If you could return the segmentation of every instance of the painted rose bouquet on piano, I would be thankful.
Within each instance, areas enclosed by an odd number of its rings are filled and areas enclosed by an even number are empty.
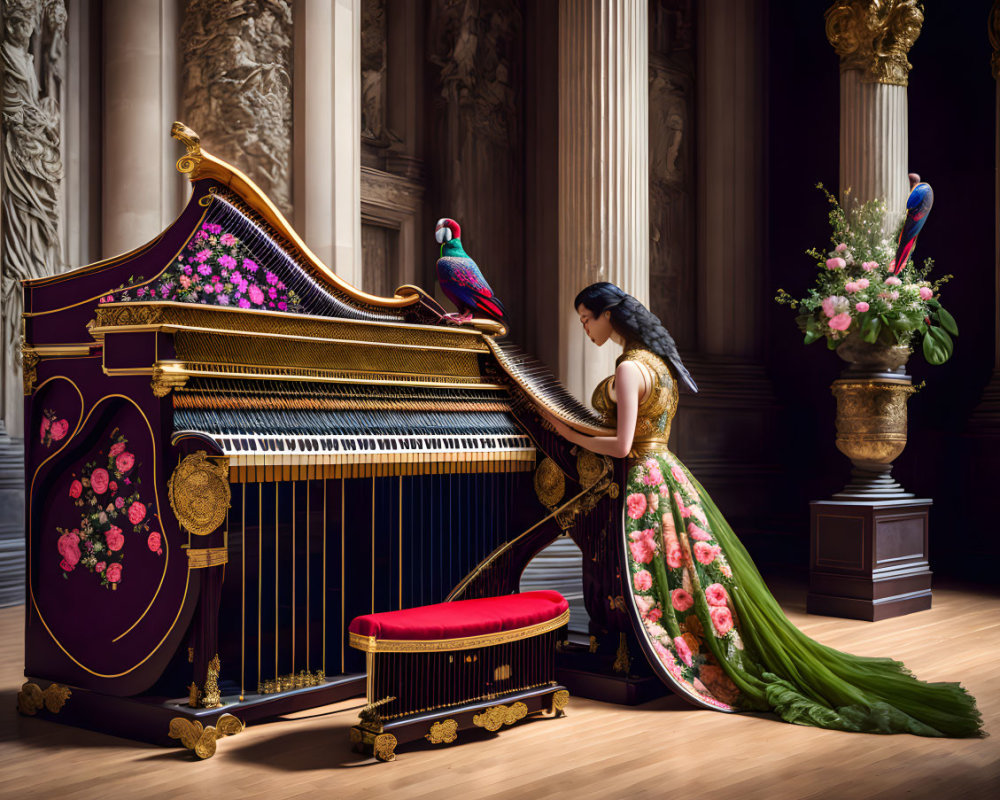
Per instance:
[[[954,276],[946,275],[933,281],[928,278],[935,262],[929,257],[919,266],[909,258],[916,236],[926,217],[933,195],[927,183],[918,183],[911,192],[906,219],[893,237],[884,235],[886,208],[881,199],[854,206],[848,213],[821,183],[817,185],[833,207],[829,215],[832,232],[830,250],[809,249],[805,253],[815,260],[818,270],[815,282],[804,298],[796,299],[783,289],[778,290],[776,301],[799,311],[796,321],[807,345],[825,338],[829,349],[836,349],[849,339],[885,349],[900,346],[910,348],[921,338],[924,356],[930,364],[942,364],[950,358],[958,329],[954,319],[942,306],[939,299],[940,287]]]
[[[174,301],[262,310],[297,311],[301,303],[297,294],[283,282],[275,272],[253,260],[249,251],[239,238],[218,224],[205,221],[191,238],[184,249],[156,279],[144,282],[141,276],[123,287],[123,292],[106,296],[100,302],[158,300]]]
[[[59,565],[65,578],[79,565],[98,576],[103,587],[114,589],[123,577],[125,547],[130,529],[133,536],[141,535],[147,548],[157,555],[163,556],[161,532],[151,529],[151,515],[140,495],[140,480],[135,456],[129,451],[127,438],[119,433],[114,436],[106,454],[103,450],[83,466],[79,476],[73,475],[68,488],[69,496],[82,511],[79,527],[70,529],[58,527],[57,549],[61,559]]]

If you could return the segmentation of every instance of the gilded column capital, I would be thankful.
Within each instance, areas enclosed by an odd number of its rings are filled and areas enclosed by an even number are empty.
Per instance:
[[[924,17],[922,7],[918,0],[836,0],[825,13],[827,37],[841,59],[841,71],[856,70],[862,72],[862,82],[906,86],[911,65],[907,59],[908,52],[919,36]]]
[[[988,29],[989,40],[992,47],[991,65],[992,69],[992,74],[995,79],[1000,78],[1000,0],[994,0],[989,14]]]

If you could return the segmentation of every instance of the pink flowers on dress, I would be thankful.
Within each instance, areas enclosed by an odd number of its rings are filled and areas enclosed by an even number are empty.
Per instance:
[[[695,557],[702,565],[710,565],[721,551],[720,547],[716,545],[710,545],[704,542],[697,542],[693,547]]]
[[[643,483],[648,486],[658,486],[664,482],[664,479],[658,464],[652,458],[645,462],[646,471],[643,477]]]
[[[645,592],[650,590],[652,586],[652,577],[648,570],[639,570],[633,577],[633,584],[636,590],[641,592]]]
[[[639,519],[646,512],[647,502],[645,495],[641,493],[633,493],[628,496],[626,501],[627,505],[627,512],[629,517],[633,519]]]
[[[705,588],[705,596],[707,601],[710,606],[717,607],[726,606],[728,603],[728,594],[724,586],[718,583],[714,583]]]
[[[687,666],[691,667],[693,662],[691,650],[687,643],[683,637],[678,636],[673,639],[673,643],[676,650],[678,658]]]
[[[633,559],[640,564],[648,564],[652,559],[656,552],[656,543],[654,530],[650,528],[645,530],[633,532],[630,536],[629,548]]]
[[[691,514],[691,510],[685,506],[683,498],[678,492],[674,492],[673,497],[675,504],[677,505],[678,511],[682,518],[688,518]]]
[[[715,632],[718,637],[724,637],[733,627],[733,619],[732,614],[728,607],[720,606],[715,606],[710,609],[710,616]]]
[[[693,596],[688,592],[683,589],[678,588],[671,591],[671,602],[674,609],[680,612],[684,612],[688,610],[693,606],[694,602]]]
[[[708,541],[712,538],[711,535],[697,525],[693,522],[690,522],[687,527],[688,535],[694,540],[703,542]]]

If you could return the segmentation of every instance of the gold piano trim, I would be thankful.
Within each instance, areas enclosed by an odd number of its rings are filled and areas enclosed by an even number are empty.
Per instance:
[[[217,547],[213,548],[187,548],[188,566],[189,569],[200,569],[223,565],[228,563],[228,547]]]
[[[297,234],[278,209],[249,177],[239,170],[201,149],[199,135],[180,121],[174,121],[171,130],[171,136],[186,145],[187,152],[177,163],[178,170],[188,175],[191,181],[210,178],[230,188],[258,213],[262,215],[275,230],[290,241],[312,264],[317,274],[331,286],[355,300],[379,308],[403,309],[418,304],[423,293],[415,287],[399,287],[405,293],[386,298],[369,294],[354,287],[342,280],[317,257]]]
[[[568,609],[557,617],[541,623],[512,630],[466,637],[422,641],[418,640],[401,640],[379,639],[373,636],[366,636],[351,632],[349,636],[349,646],[367,653],[398,652],[429,652],[452,651],[494,646],[537,636],[553,631],[568,624],[570,613]]]

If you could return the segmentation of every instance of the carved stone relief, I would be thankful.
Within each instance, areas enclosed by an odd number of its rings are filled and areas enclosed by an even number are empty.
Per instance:
[[[240,165],[287,216],[291,210],[292,99],[291,90],[292,52],[292,0],[238,0],[222,3],[212,0],[186,0],[180,40],[183,64],[182,108],[185,122],[200,134],[204,147],[223,159]]]
[[[361,26],[361,91],[362,101],[361,114],[362,140],[377,146],[384,146],[388,144],[386,121],[387,61],[387,17],[385,0],[363,0]]]
[[[694,195],[695,175],[693,165],[694,80],[693,33],[694,13],[691,0],[654,0],[650,6],[649,109],[650,265],[650,300],[652,309],[664,322],[682,349],[694,347],[696,335],[696,284],[694,270]]]
[[[19,435],[18,407],[22,400],[19,373],[20,318],[22,313],[20,280],[50,275],[63,269],[60,210],[63,169],[61,150],[61,102],[67,15],[63,0],[2,0],[4,36],[0,51],[2,61],[3,205],[3,236],[0,260],[3,320],[4,398],[3,416],[12,435]]]

